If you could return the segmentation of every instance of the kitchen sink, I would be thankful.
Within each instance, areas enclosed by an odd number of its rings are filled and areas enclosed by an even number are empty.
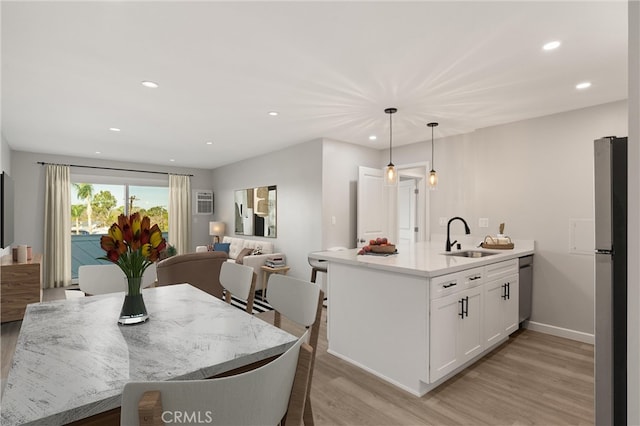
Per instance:
[[[497,254],[497,253],[481,251],[473,250],[465,250],[461,251],[458,251],[446,253],[444,254],[448,256],[466,257],[473,258],[477,258],[489,256]]]

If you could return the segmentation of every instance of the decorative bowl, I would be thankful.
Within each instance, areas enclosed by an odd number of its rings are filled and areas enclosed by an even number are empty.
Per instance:
[[[396,250],[396,246],[392,244],[389,244],[385,245],[370,245],[371,252],[376,253],[394,253]]]

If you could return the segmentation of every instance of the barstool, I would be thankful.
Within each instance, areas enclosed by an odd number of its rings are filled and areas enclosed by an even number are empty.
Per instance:
[[[312,267],[311,277],[310,281],[314,283],[316,283],[317,275],[318,272],[327,272],[326,260],[314,259],[309,258],[309,262]]]
[[[315,256],[314,253],[309,253],[308,258],[309,263],[312,268],[310,282],[316,283],[318,271],[319,272],[327,273],[328,269],[328,262]],[[347,247],[333,247],[326,250],[328,251],[338,251],[347,250]],[[328,294],[328,290],[325,285],[324,292],[325,290],[325,301],[322,305],[326,307],[326,301],[329,296]]]
[[[319,258],[314,255],[314,253],[309,253],[308,258],[309,263],[312,268],[311,277],[311,282],[315,283],[317,278],[317,273],[322,272],[327,273],[327,261]],[[347,248],[339,246],[337,247],[332,247],[326,250],[329,251],[338,251],[347,250]]]
[[[313,256],[312,253],[308,255],[308,262],[312,268],[310,281],[313,283],[316,283],[317,277],[318,272],[322,272],[327,273],[327,261],[319,259]],[[327,305],[327,295],[325,291],[325,296],[323,302],[323,306],[326,307]]]

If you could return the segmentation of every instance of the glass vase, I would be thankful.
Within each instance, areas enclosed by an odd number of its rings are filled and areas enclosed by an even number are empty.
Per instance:
[[[142,323],[148,320],[149,317],[144,302],[141,291],[141,287],[142,277],[126,277],[127,287],[127,291],[118,321],[119,325],[132,325]]]

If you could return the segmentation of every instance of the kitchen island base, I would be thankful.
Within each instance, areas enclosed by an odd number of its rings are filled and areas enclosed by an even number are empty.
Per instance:
[[[328,335],[328,352],[353,364],[417,396],[427,393],[428,365],[428,304],[426,279],[418,276],[402,275],[390,272],[330,262],[328,273]]]
[[[328,261],[327,280],[329,299],[327,314],[328,352],[416,396],[422,396],[476,361],[507,340],[510,334],[518,329],[518,256],[531,254],[534,246],[531,242],[530,248],[488,256],[481,260],[459,259],[436,252],[427,257],[426,266],[411,268],[410,263],[419,256],[384,258],[372,258],[341,252],[337,254],[322,253]],[[437,270],[429,268],[438,262],[438,256],[446,257],[446,265]]]

